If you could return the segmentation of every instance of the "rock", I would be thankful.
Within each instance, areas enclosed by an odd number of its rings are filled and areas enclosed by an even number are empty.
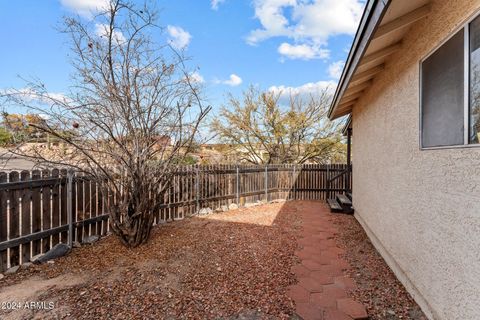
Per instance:
[[[81,243],[77,241],[75,241],[72,243],[72,247],[75,248],[80,248],[81,247]]]
[[[219,213],[219,212],[223,212],[222,208],[220,207],[219,207],[215,209],[214,212]]]
[[[24,263],[20,266],[24,269],[27,269],[33,265],[32,262],[25,262],[27,263]]]
[[[225,205],[222,205],[221,208],[222,211],[225,212],[229,210],[229,207]]]
[[[46,253],[34,261],[31,262],[37,263],[41,263],[61,257],[67,254],[70,250],[69,246],[63,243],[59,243]]]
[[[267,319],[270,317],[267,317],[264,313],[263,315],[260,311],[252,310],[246,310],[236,315],[225,319],[232,320],[254,320]],[[298,316],[294,315],[289,318],[292,320],[297,320],[304,319]]]
[[[92,244],[99,240],[99,236],[97,235],[91,235],[93,236],[86,237],[83,239],[82,244]]]
[[[286,199],[276,199],[274,200],[273,200],[269,203],[282,203],[286,202]]]
[[[230,209],[228,210],[234,210],[238,209],[238,205],[234,203],[231,203],[228,208]]]
[[[5,274],[14,274],[19,270],[20,266],[15,266],[13,267],[12,267],[6,270]]]
[[[259,205],[255,203],[246,203],[245,206],[245,208],[249,208]]]
[[[53,264],[56,262],[53,260],[49,260],[48,259],[47,264]]]
[[[34,256],[29,260],[33,263],[39,263],[38,260],[39,258],[43,256],[43,254],[38,254]]]
[[[410,310],[408,312],[409,318],[412,319],[419,319],[423,318],[423,313],[420,308],[419,306],[415,306]]]
[[[387,313],[388,314],[392,316],[394,316],[396,313],[392,310],[388,310],[386,311]]]
[[[5,276],[4,275],[0,273],[0,280],[2,280]]]
[[[210,208],[202,208],[199,212],[200,215],[205,215],[213,213],[213,210]]]

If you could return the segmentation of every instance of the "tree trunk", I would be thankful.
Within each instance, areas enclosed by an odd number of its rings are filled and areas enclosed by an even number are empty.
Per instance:
[[[141,212],[136,212],[130,217],[126,211],[120,212],[117,206],[117,210],[113,209],[110,214],[110,225],[114,234],[119,237],[123,244],[129,247],[136,247],[145,243],[148,241],[153,224],[154,218],[154,214],[152,210],[147,209]]]

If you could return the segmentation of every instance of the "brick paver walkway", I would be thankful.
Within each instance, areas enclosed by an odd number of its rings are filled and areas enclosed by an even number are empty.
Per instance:
[[[337,231],[330,218],[331,214],[327,206],[320,202],[300,202],[298,209],[303,221],[302,237],[298,242],[299,247],[296,254],[302,262],[291,269],[299,282],[289,288],[288,294],[295,302],[297,314],[305,320],[338,320],[369,319],[363,305],[348,297],[348,290],[354,288],[354,281],[343,273],[349,267],[348,263],[339,256],[344,251],[337,246],[333,236]]]

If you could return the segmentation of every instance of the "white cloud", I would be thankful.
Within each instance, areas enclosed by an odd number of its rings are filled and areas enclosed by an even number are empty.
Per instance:
[[[339,79],[341,76],[345,62],[342,60],[340,60],[329,65],[328,70],[328,72],[331,78],[335,79]]]
[[[314,82],[304,84],[296,87],[280,85],[281,86],[272,86],[267,90],[275,94],[279,94],[282,100],[288,99],[292,96],[297,96],[305,98],[309,98],[311,96],[315,96],[320,94],[326,90],[330,93],[332,93],[336,86],[336,82],[332,81],[321,81],[313,83]]]
[[[176,26],[168,25],[167,27],[167,31],[170,37],[170,44],[176,49],[180,50],[186,48],[189,44],[192,38],[191,34],[186,31],[180,27]]]
[[[37,91],[31,88],[25,87],[27,88],[13,89],[8,89],[0,90],[0,95],[10,96],[14,96],[16,98],[20,99],[26,103],[36,102],[46,104],[50,104],[54,102],[66,103],[70,103],[71,99],[62,93],[50,92]]]
[[[292,45],[288,43],[283,43],[278,47],[278,52],[282,55],[290,59],[301,59],[305,60],[316,59],[321,59],[328,58],[329,54],[329,50],[320,47],[320,46],[304,44]]]
[[[214,10],[218,10],[220,4],[224,3],[226,1],[224,0],[211,0],[211,8]]]
[[[231,74],[228,80],[223,81],[224,84],[231,86],[236,86],[240,85],[243,81],[239,76],[235,74]]]
[[[247,39],[247,42],[251,44],[255,44],[271,37],[280,36],[291,36],[293,31],[289,26],[290,23],[282,11],[284,7],[297,7],[297,0],[254,0],[255,16],[260,22],[263,28],[254,30],[250,34]]]
[[[291,39],[295,42],[295,46],[307,45],[315,49],[319,52],[320,48],[326,46],[330,37],[341,34],[354,34],[362,14],[364,1],[360,0],[254,0],[255,16],[259,21],[262,27],[255,30],[251,31],[247,38],[248,44],[257,44],[262,41],[274,37],[286,37]],[[305,56],[300,55],[299,58],[306,59]],[[316,58],[319,55],[312,55]]]
[[[204,78],[199,72],[195,71],[190,74],[190,81],[192,82],[199,83],[203,83],[205,82]]]
[[[71,10],[84,17],[88,18],[92,18],[94,14],[100,12],[98,11],[105,10],[109,5],[109,0],[60,0],[61,4],[65,7]]]
[[[243,83],[243,82],[242,78],[235,74],[231,74],[229,78],[230,79],[224,80],[215,79],[214,78],[213,83],[218,84],[222,84],[232,86],[232,87],[237,86]]]
[[[110,30],[109,29],[109,25],[105,24],[97,24],[99,23],[95,24],[95,34],[99,37],[106,39],[109,37]],[[122,44],[126,42],[126,39],[122,32],[114,29],[113,32],[113,40],[118,44]]]

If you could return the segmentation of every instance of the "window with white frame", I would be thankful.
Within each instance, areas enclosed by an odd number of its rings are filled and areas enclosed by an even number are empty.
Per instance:
[[[421,148],[429,148],[468,145],[480,143],[480,17],[477,17],[456,33],[426,58],[421,62]]]

